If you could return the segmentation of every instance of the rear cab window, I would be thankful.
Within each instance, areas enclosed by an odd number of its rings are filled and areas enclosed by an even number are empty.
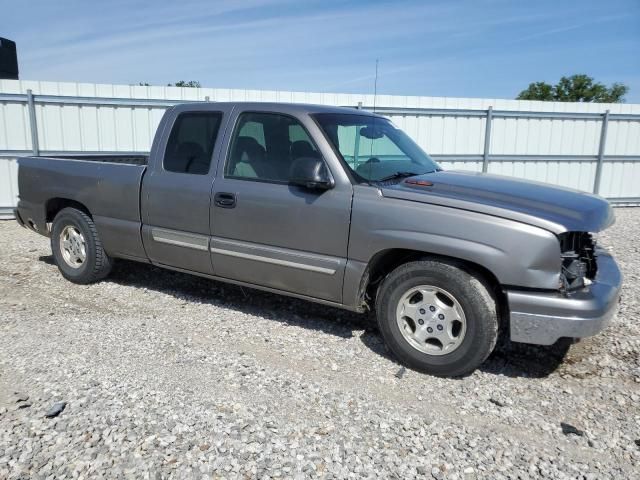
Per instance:
[[[205,175],[209,173],[215,143],[219,132],[222,119],[222,112],[186,112],[178,115],[171,130],[163,160],[163,169],[170,172],[190,174]]]

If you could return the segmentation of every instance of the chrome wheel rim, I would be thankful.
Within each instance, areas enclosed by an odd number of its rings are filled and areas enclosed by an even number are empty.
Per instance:
[[[466,333],[466,318],[459,302],[452,294],[436,286],[421,285],[409,289],[401,298],[398,304],[396,314],[398,326],[405,340],[414,348],[423,353],[431,355],[444,355],[453,352],[461,345]]]
[[[65,226],[60,235],[60,250],[63,258],[66,264],[73,268],[80,268],[86,260],[86,243],[84,237],[78,228],[72,225]]]

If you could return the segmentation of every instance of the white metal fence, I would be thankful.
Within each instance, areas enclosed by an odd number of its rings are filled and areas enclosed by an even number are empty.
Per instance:
[[[391,119],[446,168],[484,171],[542,181],[598,193],[619,204],[640,204],[640,105],[622,104],[594,104],[378,95],[376,100],[377,110]],[[339,94],[195,88],[154,87],[0,80],[0,215],[9,215],[18,198],[16,157],[33,154],[96,153],[147,153],[156,128],[166,106],[185,101],[268,101],[312,103],[370,108],[375,103],[372,95]]]

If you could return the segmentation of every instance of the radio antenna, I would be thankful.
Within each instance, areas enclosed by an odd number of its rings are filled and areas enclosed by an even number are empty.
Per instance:
[[[378,70],[379,60],[380,59],[376,58],[375,70],[374,89],[373,110],[374,114],[376,110],[377,91],[378,75]]]

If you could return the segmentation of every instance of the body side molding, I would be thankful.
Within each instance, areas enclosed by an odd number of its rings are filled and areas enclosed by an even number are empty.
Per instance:
[[[190,248],[203,251],[207,251],[209,246],[209,237],[202,235],[189,233],[156,227],[152,227],[151,232],[153,240],[157,242],[162,243]]]

